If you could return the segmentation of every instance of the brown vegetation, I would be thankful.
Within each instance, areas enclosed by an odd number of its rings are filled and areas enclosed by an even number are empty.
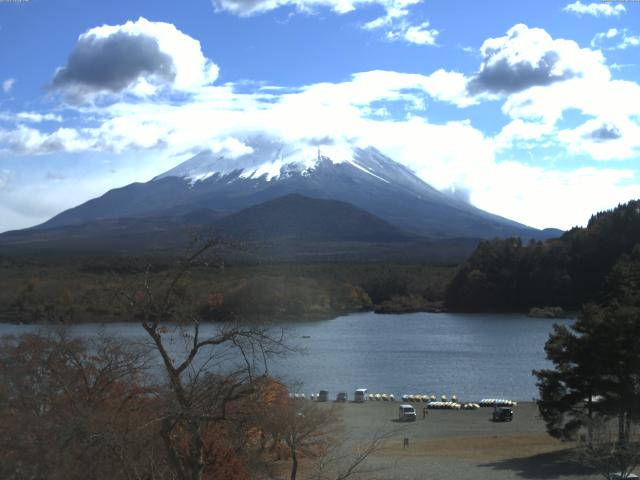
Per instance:
[[[190,273],[190,287],[206,320],[231,321],[239,317],[249,321],[278,320],[294,321],[331,318],[342,314],[373,309],[386,313],[437,309],[444,296],[444,289],[453,272],[453,267],[422,264],[300,264],[234,265],[202,262],[192,266]],[[143,284],[145,272],[165,275],[174,268],[178,261],[167,258],[146,257],[20,258],[0,258],[0,321],[22,323],[62,323],[130,321],[122,304],[115,301],[113,293],[123,284],[138,285]]]
[[[4,337],[0,350],[0,477],[7,480],[38,479],[115,479],[158,480],[187,478],[236,480],[270,478],[286,459],[295,465],[291,478],[295,478],[300,459],[307,467],[305,479],[333,462],[333,447],[339,444],[339,417],[332,409],[289,399],[287,389],[277,381],[263,376],[250,383],[243,381],[233,392],[227,378],[211,375],[197,379],[189,375],[178,395],[175,385],[166,384],[150,370],[151,352],[121,339],[101,337],[89,341],[70,337],[63,331],[46,336],[32,334],[19,337]],[[366,459],[380,445],[377,441],[342,469],[333,468],[317,478],[345,479],[360,473]]]

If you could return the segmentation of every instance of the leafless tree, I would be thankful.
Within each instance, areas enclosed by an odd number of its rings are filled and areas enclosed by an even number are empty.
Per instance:
[[[215,265],[215,260],[207,256],[219,243],[213,241],[206,243],[167,274],[160,278],[147,272],[140,288],[131,288],[118,292],[126,301],[129,311],[139,319],[161,361],[167,379],[169,396],[159,417],[160,433],[176,478],[180,480],[199,480],[206,474],[206,478],[217,478],[215,452],[207,448],[207,435],[211,435],[212,427],[223,424],[242,412],[237,406],[239,402],[250,397],[255,391],[256,381],[268,375],[268,363],[271,358],[287,352],[283,333],[273,334],[266,328],[256,325],[245,325],[239,322],[231,324],[208,324],[204,328],[199,301],[189,287],[190,272],[197,265]]]
[[[595,420],[589,425],[590,439],[583,442],[576,450],[574,457],[578,463],[594,470],[608,480],[613,479],[616,473],[618,478],[626,478],[640,463],[640,437],[637,432],[631,429],[627,432],[629,436],[627,441],[620,441],[616,427],[605,420]]]
[[[382,471],[382,467],[371,465],[370,459],[374,454],[384,447],[385,441],[394,436],[398,430],[386,430],[382,429],[375,432],[369,440],[364,442],[354,442],[344,437],[332,444],[316,463],[314,471],[309,480],[344,480],[362,478],[369,478],[373,473]]]
[[[270,440],[273,448],[284,446],[291,460],[290,480],[296,480],[301,456],[312,458],[322,457],[328,450],[337,431],[339,420],[338,414],[334,408],[327,406],[320,406],[314,403],[292,399],[288,399],[287,401],[270,405],[262,411],[262,417],[259,423]]]

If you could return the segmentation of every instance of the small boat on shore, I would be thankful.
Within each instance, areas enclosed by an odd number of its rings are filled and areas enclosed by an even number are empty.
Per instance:
[[[507,399],[500,399],[491,398],[485,399],[480,400],[479,405],[482,407],[510,407],[517,406],[517,402]]]

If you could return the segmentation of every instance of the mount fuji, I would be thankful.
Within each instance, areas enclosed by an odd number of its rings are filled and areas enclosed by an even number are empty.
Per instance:
[[[311,152],[307,149],[289,149],[273,142],[261,141],[232,158],[206,149],[170,170],[145,183],[136,183],[112,190],[99,197],[61,213],[44,223],[32,228],[0,235],[0,247],[18,242],[45,242],[54,238],[62,241],[67,233],[77,239],[129,237],[134,244],[160,231],[171,231],[182,227],[206,225],[223,235],[232,230],[252,239],[273,238],[274,230],[279,230],[278,215],[286,217],[287,232],[294,232],[293,224],[298,225],[297,235],[301,240],[314,223],[332,231],[335,239],[340,239],[340,230],[352,226],[345,238],[357,239],[356,231],[379,232],[383,239],[427,238],[433,240],[460,238],[477,239],[513,236],[541,239],[559,235],[558,230],[538,230],[479,209],[453,196],[440,192],[417,177],[411,170],[387,157],[373,147],[348,149],[329,148],[324,152]],[[294,210],[287,204],[298,204]],[[302,196],[313,201],[301,201]],[[369,234],[367,241],[375,240]]]

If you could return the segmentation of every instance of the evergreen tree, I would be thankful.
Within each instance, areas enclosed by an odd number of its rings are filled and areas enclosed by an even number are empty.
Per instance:
[[[609,211],[598,213],[591,218],[586,228],[574,228],[558,239],[524,244],[517,239],[499,239],[481,242],[471,256],[458,270],[446,290],[446,304],[449,309],[459,311],[529,311],[532,307],[559,306],[569,310],[579,310],[583,304],[590,302],[603,303],[607,301],[607,277],[613,266],[625,256],[626,262],[634,255],[632,251],[635,245],[640,242],[640,200],[634,200]]]
[[[622,257],[613,268],[608,278],[608,303],[603,306],[589,305],[584,307],[577,321],[571,327],[555,326],[545,346],[547,358],[553,362],[555,368],[533,372],[537,376],[540,393],[539,409],[550,434],[559,438],[573,438],[581,428],[592,424],[595,416],[606,419],[617,418],[618,443],[628,443],[631,426],[639,419],[640,401],[640,298],[637,286],[640,279],[640,247],[636,247],[631,255]]]

